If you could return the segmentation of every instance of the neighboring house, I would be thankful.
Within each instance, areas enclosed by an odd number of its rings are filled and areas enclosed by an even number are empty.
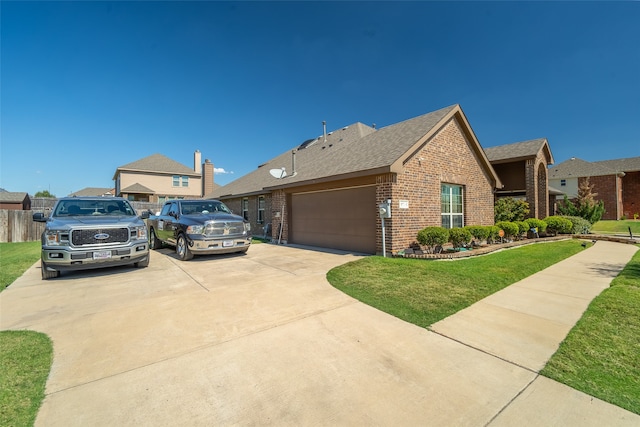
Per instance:
[[[201,164],[201,153],[197,149],[194,154],[194,165],[192,169],[161,154],[155,154],[117,168],[113,178],[115,182],[115,194],[133,201],[162,203],[166,200],[176,198],[200,198],[205,194],[211,193],[215,189],[214,180],[214,166],[208,158]]]
[[[100,196],[107,197],[114,196],[115,190],[114,188],[105,188],[87,187],[83,189],[72,193],[67,196],[70,197],[74,197],[95,196]]]
[[[553,164],[554,160],[546,137],[532,140],[493,147],[485,148],[485,152],[504,187],[496,191],[496,199],[503,197],[509,197],[525,200],[529,205],[530,210],[529,217],[543,219],[553,213],[553,204],[558,190],[549,189],[547,166]]]
[[[0,192],[0,209],[15,210],[31,210],[31,199],[27,192],[8,192]]]
[[[634,214],[640,214],[640,157],[592,162],[588,162],[574,157],[549,169],[549,184],[559,189],[571,199],[577,197],[579,185],[588,179],[593,188],[593,192],[597,194],[596,199],[604,202],[605,212],[602,219],[615,220],[623,217],[632,218]]]
[[[254,171],[214,191],[205,197],[220,199],[251,222],[256,236],[262,234],[262,228],[271,225],[269,236],[279,241],[365,253],[382,253],[382,224],[378,212],[379,205],[390,199],[392,208],[391,218],[385,220],[385,249],[393,253],[415,243],[418,231],[427,226],[441,226],[449,227],[475,224],[488,225],[494,222],[494,190],[502,186],[459,105],[449,107],[399,123],[378,129],[359,122],[309,140],[260,166]],[[278,178],[284,167],[287,176]]]

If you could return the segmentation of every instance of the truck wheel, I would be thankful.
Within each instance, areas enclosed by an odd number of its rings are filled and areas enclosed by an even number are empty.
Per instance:
[[[41,270],[42,280],[46,280],[55,278],[59,277],[60,272],[56,270],[49,270],[48,271],[47,266],[42,260],[41,262]]]
[[[155,250],[162,248],[162,241],[158,239],[153,228],[151,228],[149,238],[149,243],[150,249]]]
[[[150,258],[150,253],[145,259],[134,263],[134,266],[137,268],[143,268],[148,267]]]
[[[184,234],[179,234],[176,245],[176,252],[180,260],[185,261],[189,260],[193,258],[193,254],[189,248],[188,243]]]

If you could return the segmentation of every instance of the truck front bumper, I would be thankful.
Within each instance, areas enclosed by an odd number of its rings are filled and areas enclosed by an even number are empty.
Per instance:
[[[145,260],[149,255],[148,241],[136,241],[126,245],[104,248],[74,248],[67,246],[46,246],[42,248],[41,255],[42,261],[46,264],[47,268],[60,271],[71,270],[79,270],[124,265],[130,264]]]
[[[246,252],[251,244],[251,236],[244,236],[240,238],[229,238],[225,239],[217,238],[213,239],[201,238],[194,238],[193,236],[189,236],[188,242],[189,248],[193,254],[219,254],[239,252]]]

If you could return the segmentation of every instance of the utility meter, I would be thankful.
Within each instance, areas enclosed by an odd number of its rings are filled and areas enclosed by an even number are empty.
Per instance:
[[[390,200],[385,203],[383,203],[379,204],[379,212],[380,218],[391,218],[391,205]]]

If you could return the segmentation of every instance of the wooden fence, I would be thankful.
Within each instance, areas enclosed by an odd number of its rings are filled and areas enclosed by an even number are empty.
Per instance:
[[[38,203],[32,203],[32,210],[12,210],[0,209],[0,242],[16,242],[39,241],[46,224],[32,221],[33,212],[42,212],[48,215],[56,199],[42,200],[38,199]],[[160,210],[162,204],[142,202],[130,202],[139,215],[145,210],[148,210],[155,213]]]
[[[34,222],[32,219],[33,211],[29,210],[10,210],[2,209],[0,212],[0,242],[15,242],[38,241],[45,227],[45,223]]]

